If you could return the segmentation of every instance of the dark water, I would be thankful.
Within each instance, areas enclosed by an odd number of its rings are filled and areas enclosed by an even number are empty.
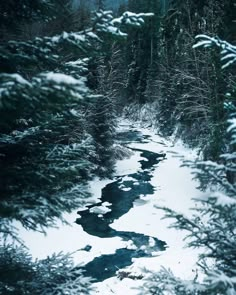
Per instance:
[[[114,177],[114,181],[105,186],[102,190],[101,202],[90,206],[85,210],[79,212],[81,218],[75,221],[82,226],[84,231],[91,235],[103,238],[121,237],[125,242],[131,240],[137,249],[132,250],[124,248],[116,250],[115,254],[103,255],[96,258],[84,266],[85,275],[91,276],[97,281],[102,281],[110,277],[114,276],[117,270],[123,268],[132,264],[132,258],[145,257],[152,257],[152,252],[164,250],[166,245],[165,242],[158,240],[157,238],[138,233],[123,231],[116,231],[109,226],[115,220],[127,213],[133,207],[134,201],[138,200],[142,194],[142,196],[154,194],[155,189],[150,183],[152,176],[152,172],[158,163],[163,159],[165,155],[152,152],[146,150],[132,149],[135,152],[141,152],[142,161],[140,159],[141,168],[135,173],[125,175],[121,175]],[[121,143],[126,144],[135,142],[144,143],[148,142],[150,136],[144,136],[139,132],[135,130],[131,130],[120,133],[118,137]],[[93,207],[101,205],[104,201],[112,204],[108,207],[112,210],[101,217],[96,214],[89,211]],[[149,246],[149,238],[155,241],[155,245]],[[122,180],[126,176],[132,177],[132,180]],[[131,188],[128,191],[122,190],[126,188]],[[143,215],[145,218],[145,211]]]

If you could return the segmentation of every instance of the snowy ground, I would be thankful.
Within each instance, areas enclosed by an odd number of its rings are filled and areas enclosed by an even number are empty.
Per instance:
[[[191,279],[195,277],[196,273],[196,264],[198,252],[185,247],[186,244],[184,240],[186,233],[168,228],[171,224],[171,220],[163,219],[164,215],[163,211],[156,209],[155,205],[168,207],[186,215],[191,215],[191,209],[196,205],[190,198],[197,197],[203,194],[196,189],[198,183],[193,180],[190,168],[185,167],[181,167],[182,161],[180,156],[184,156],[185,159],[194,159],[196,156],[196,152],[184,147],[180,141],[173,144],[172,142],[163,140],[160,136],[147,129],[139,128],[143,135],[151,135],[151,142],[143,144],[131,144],[130,146],[155,152],[162,152],[166,153],[166,159],[160,163],[155,171],[151,182],[156,188],[156,194],[149,196],[145,196],[145,203],[140,206],[138,202],[128,213],[112,224],[112,227],[117,230],[123,229],[148,235],[154,236],[161,240],[166,241],[168,246],[167,250],[152,258],[142,258],[134,259],[133,265],[125,269],[137,275],[145,273],[144,269],[158,271],[161,266],[171,269],[176,276],[186,279]],[[143,282],[140,280],[123,279],[122,281],[116,278],[111,278],[103,282],[96,285],[98,289],[97,294],[110,295],[108,294],[127,295],[136,295],[141,291]],[[120,164],[124,165],[127,160],[118,163],[118,171],[120,168]]]
[[[125,270],[138,274],[143,273],[143,268],[156,271],[163,265],[167,268],[171,268],[174,273],[178,276],[186,279],[195,277],[197,252],[183,247],[185,243],[183,240],[186,233],[167,228],[171,222],[170,220],[162,219],[164,215],[162,211],[155,208],[155,205],[162,206],[166,206],[183,213],[187,215],[191,214],[189,208],[196,205],[190,198],[200,196],[201,192],[196,189],[197,183],[192,180],[191,170],[186,167],[180,167],[181,159],[177,156],[182,155],[188,158],[192,158],[196,157],[196,153],[186,148],[180,142],[174,143],[166,141],[149,129],[134,127],[142,132],[142,134],[150,136],[146,143],[131,143],[129,147],[157,152],[162,152],[166,153],[166,159],[159,163],[158,167],[153,172],[153,177],[150,182],[156,189],[155,194],[142,197],[134,203],[134,207],[127,213],[113,223],[112,227],[117,230],[122,231],[130,231],[153,236],[166,242],[168,246],[166,250],[155,254],[152,258],[138,258],[133,260],[133,264]],[[34,258],[44,258],[47,256],[60,251],[73,253],[74,259],[76,264],[84,264],[103,254],[110,254],[115,253],[116,249],[127,247],[129,243],[117,237],[113,238],[98,238],[85,233],[80,225],[74,223],[74,220],[79,217],[76,213],[65,216],[71,225],[59,225],[59,229],[49,229],[46,236],[20,228],[21,236],[30,250]],[[142,280],[135,281],[130,279],[119,280],[116,276],[100,283],[96,283],[97,289],[96,294],[108,295],[110,294],[125,295],[134,295],[140,292],[132,287],[142,288]],[[140,167],[139,161],[141,157],[139,152],[135,152],[133,156],[129,159],[122,160],[117,163],[117,175],[126,175],[136,172]],[[96,179],[91,184],[91,190],[94,196],[93,203],[99,200],[101,189],[112,180],[100,181]],[[95,207],[103,214],[109,211],[109,204],[104,204],[104,206]],[[82,250],[87,244],[93,246],[89,252]],[[128,128],[125,123],[122,128]]]

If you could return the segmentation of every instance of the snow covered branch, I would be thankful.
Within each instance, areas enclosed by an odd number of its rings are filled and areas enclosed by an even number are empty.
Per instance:
[[[236,46],[233,45],[226,41],[219,39],[221,38],[215,37],[211,37],[201,34],[203,35],[197,35],[196,37],[197,43],[193,45],[193,49],[194,48],[202,47],[207,48],[211,47],[216,46],[221,49],[221,60],[223,64],[222,69],[223,67],[223,69],[228,67],[235,62],[236,62]]]

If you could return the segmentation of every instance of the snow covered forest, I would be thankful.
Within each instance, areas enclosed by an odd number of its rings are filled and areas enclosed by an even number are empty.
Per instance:
[[[183,1],[177,0],[9,0],[0,2],[0,212],[0,295],[84,295],[89,294],[144,295],[149,294],[172,295],[236,295],[236,81],[235,76],[236,54],[236,5],[234,0]]]

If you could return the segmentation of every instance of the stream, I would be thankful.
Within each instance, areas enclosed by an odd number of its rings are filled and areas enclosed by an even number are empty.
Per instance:
[[[87,200],[85,206],[63,216],[67,223],[57,222],[56,227],[48,228],[44,235],[35,231],[28,231],[20,224],[14,224],[19,231],[19,235],[32,255],[33,259],[45,259],[56,253],[70,253],[76,268],[82,268],[85,275],[94,278],[95,294],[108,295],[139,294],[138,288],[142,288],[143,280],[149,271],[156,272],[163,266],[167,269],[171,269],[176,276],[185,279],[194,279],[197,273],[195,269],[199,254],[197,249],[186,248],[186,233],[170,227],[173,221],[165,218],[165,213],[156,207],[168,207],[187,216],[192,214],[190,208],[197,206],[191,198],[201,198],[205,195],[197,189],[198,182],[192,179],[191,167],[182,166],[182,158],[190,160],[196,159],[197,152],[184,146],[181,141],[177,142],[166,140],[151,129],[139,127],[126,120],[119,124],[118,143],[133,153],[129,158],[117,161],[116,172],[112,179],[99,180],[95,178],[90,183],[91,198]]]
[[[192,279],[197,275],[194,271],[199,254],[197,250],[185,247],[186,233],[170,227],[173,221],[169,219],[164,219],[165,213],[155,206],[168,207],[187,216],[192,215],[189,208],[193,208],[196,204],[191,198],[203,197],[205,195],[197,189],[198,182],[192,179],[191,167],[182,166],[182,158],[190,160],[196,159],[196,151],[186,148],[182,143],[164,139],[149,128],[144,128],[136,126],[128,121],[123,121],[120,125],[117,140],[120,145],[132,151],[133,155],[129,158],[117,161],[116,172],[112,179],[95,179],[90,182],[91,197],[86,206],[67,214],[63,216],[67,224],[58,221],[55,228],[48,228],[44,235],[35,231],[27,231],[20,223],[14,225],[19,229],[19,234],[34,259],[44,259],[56,253],[70,253],[76,266],[84,270],[84,274],[94,278],[94,285],[97,290],[95,294],[108,295],[114,294],[118,295],[129,294],[135,295],[140,294],[133,288],[142,287],[143,281],[137,277],[145,277],[148,271],[158,271],[163,266],[174,271],[175,275],[187,279]],[[128,278],[128,274],[135,276]]]
[[[90,235],[102,238],[109,238],[118,237],[125,241],[129,241],[133,247],[120,248],[113,254],[102,255],[87,263],[83,268],[86,275],[94,278],[95,282],[101,282],[116,275],[116,271],[132,264],[132,258],[148,257],[152,257],[154,252],[165,250],[166,246],[166,242],[160,240],[155,237],[146,235],[139,233],[127,231],[117,231],[110,226],[113,222],[128,212],[134,206],[134,202],[139,202],[140,206],[145,200],[145,195],[154,195],[155,189],[150,182],[153,176],[152,172],[157,168],[158,163],[165,158],[165,153],[156,153],[146,150],[128,147],[133,143],[147,143],[151,140],[148,135],[145,135],[134,129],[126,131],[121,131],[118,135],[118,139],[121,144],[131,149],[133,153],[140,153],[141,159],[139,162],[141,167],[137,172],[124,175],[118,175],[114,176],[113,181],[105,186],[102,190],[101,198],[101,202],[88,206],[85,210],[77,212],[80,217],[76,221],[77,224],[81,225],[84,231]],[[109,211],[103,214],[96,209],[103,204],[108,204]],[[92,246],[88,245],[87,250],[89,252]]]

